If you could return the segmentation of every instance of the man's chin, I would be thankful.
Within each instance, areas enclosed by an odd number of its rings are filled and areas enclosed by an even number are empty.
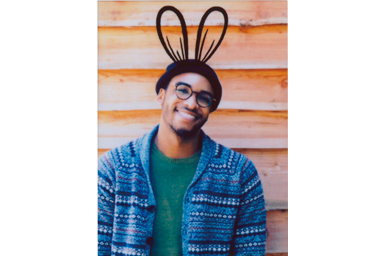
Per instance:
[[[207,120],[203,121],[205,122],[201,122],[197,123],[190,128],[182,127],[176,127],[172,125],[171,124],[171,128],[180,138],[185,139],[189,139],[193,138],[198,135],[200,131],[202,126],[204,125]]]
[[[189,124],[182,122],[174,123],[177,125],[175,126],[171,124],[170,125],[171,128],[180,138],[185,139],[189,139],[193,138],[198,135],[199,135],[199,133],[204,124],[206,123],[207,119],[198,119],[200,120],[196,120],[196,121],[194,124],[190,123]]]
[[[185,139],[190,139],[196,136],[198,133],[200,129],[200,127],[195,127],[189,130],[184,128],[180,128],[178,129],[172,126],[171,127],[172,129],[180,138]]]

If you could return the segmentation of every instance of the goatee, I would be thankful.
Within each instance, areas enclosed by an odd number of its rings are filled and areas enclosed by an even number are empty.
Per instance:
[[[171,128],[181,139],[186,140],[191,139],[197,135],[198,135],[199,132],[202,126],[206,123],[207,119],[206,119],[200,123],[198,123],[190,130],[185,129],[183,128],[177,129],[172,125],[170,125]],[[194,114],[199,117],[196,118],[200,119],[203,117],[194,109],[190,109],[186,107],[185,107],[181,109],[194,113]],[[174,112],[177,112],[178,110],[175,106]]]
[[[170,126],[173,131],[181,138],[184,140],[187,140],[192,138],[199,134],[199,132],[201,128],[205,123],[208,120],[205,120],[205,121],[195,126],[190,130],[185,129],[183,128],[177,129],[172,125]]]

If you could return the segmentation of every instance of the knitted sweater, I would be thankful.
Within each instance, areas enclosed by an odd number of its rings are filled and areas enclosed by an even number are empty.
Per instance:
[[[183,255],[229,255],[230,251],[234,255],[264,255],[266,238],[266,215],[264,198],[261,183],[257,172],[252,162],[243,155],[214,142],[207,135],[203,134],[202,150],[196,173],[184,196],[183,207],[182,226],[181,230]],[[156,203],[150,181],[149,170],[151,142],[158,130],[158,126],[151,132],[136,140],[109,151],[102,155],[99,160],[98,183],[98,241],[99,255],[150,255],[153,226],[156,210]]]

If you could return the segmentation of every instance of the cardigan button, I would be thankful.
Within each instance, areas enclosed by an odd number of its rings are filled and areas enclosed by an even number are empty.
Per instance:
[[[146,240],[146,242],[148,245],[152,245],[153,243],[153,237],[148,237]]]
[[[155,206],[152,205],[148,207],[148,211],[152,213],[155,212]]]

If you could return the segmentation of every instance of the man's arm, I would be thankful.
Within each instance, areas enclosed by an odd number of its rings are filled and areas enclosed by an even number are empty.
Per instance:
[[[111,249],[113,229],[114,208],[115,198],[115,191],[114,187],[115,183],[115,175],[113,162],[111,153],[109,151],[100,157],[98,165],[98,255],[111,255]]]
[[[256,169],[252,162],[248,159],[244,166],[241,175],[241,179],[242,195],[236,221],[233,243],[231,247],[233,254],[237,256],[242,255],[250,255],[254,256],[259,255],[265,255],[265,244],[267,235],[266,226],[266,216],[265,203],[262,186]]]

